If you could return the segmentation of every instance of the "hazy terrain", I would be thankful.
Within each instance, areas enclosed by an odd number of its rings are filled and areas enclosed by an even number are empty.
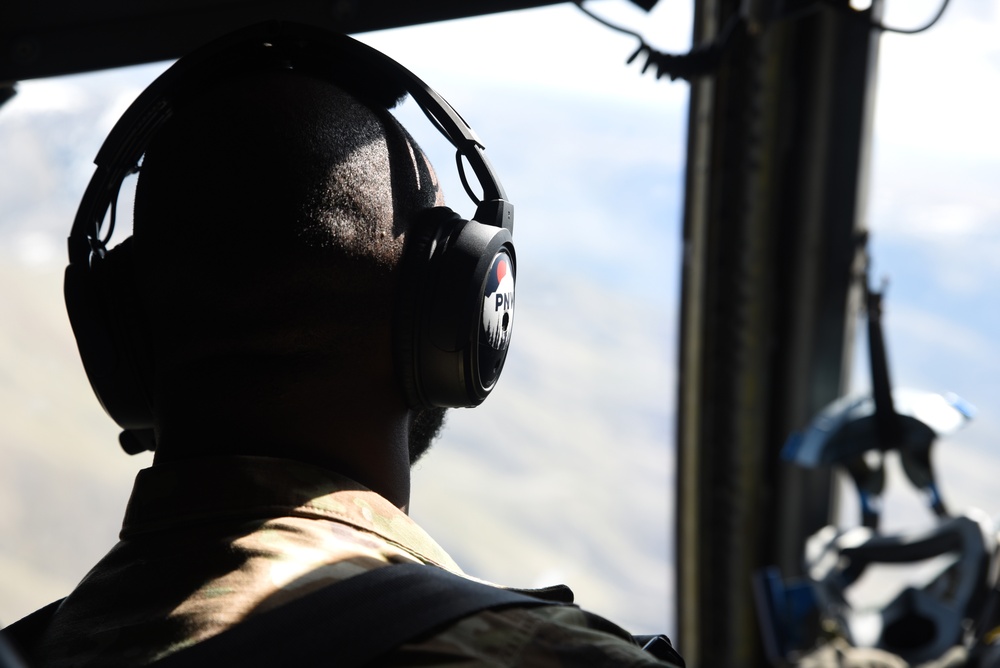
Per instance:
[[[480,410],[454,412],[442,440],[415,471],[413,515],[474,575],[519,586],[568,581],[582,603],[640,632],[673,629],[672,562],[673,403],[686,85],[654,81],[621,64],[634,46],[566,6],[365,36],[372,44],[405,62],[448,97],[480,134],[517,209],[518,305],[512,351],[498,390]],[[886,35],[882,42],[868,225],[876,276],[890,276],[885,319],[893,376],[899,385],[933,391],[956,391],[981,409],[972,425],[935,448],[945,498],[955,507],[978,506],[995,515],[1000,506],[995,484],[1000,466],[1000,320],[995,287],[1000,280],[1000,128],[995,118],[1000,102],[1000,1],[952,4],[938,28],[915,37]],[[116,447],[116,431],[93,398],[79,363],[60,299],[63,241],[101,141],[130,100],[163,68],[150,66],[126,71],[23,85],[20,95],[0,110],[0,303],[0,622],[6,622],[63,594],[114,541],[134,473],[149,457],[129,458]],[[649,21],[627,2],[593,3],[609,15],[620,14],[665,50],[681,51],[690,32],[689,3],[660,3]],[[435,161],[454,209],[472,212],[455,175],[451,148],[439,146],[417,111],[405,108],[399,113]],[[887,528],[904,528],[931,521],[914,493],[895,476],[890,479]],[[938,6],[936,1],[890,4],[887,22],[916,26]],[[863,342],[855,363],[856,388],[867,385]]]
[[[114,542],[135,471],[141,464],[116,450],[116,431],[93,397],[76,354],[75,345],[61,304],[61,272],[56,269],[30,269],[7,261],[0,265],[0,401],[3,408],[0,424],[0,620],[6,622],[64,594]]]
[[[583,603],[631,626],[650,630],[667,625],[668,569],[667,534],[671,469],[668,447],[669,341],[665,317],[651,327],[638,307],[593,287],[556,285],[523,295],[519,302],[517,342],[501,386],[482,409],[454,412],[442,441],[417,467],[412,512],[472,575],[524,586],[561,581],[573,583]],[[135,470],[149,463],[149,456],[130,458],[117,448],[115,430],[89,391],[61,305],[61,271],[6,262],[0,266],[0,398],[4,413],[0,425],[0,620],[7,621],[64,594],[114,542]],[[579,328],[574,318],[585,307],[607,315],[595,327]]]
[[[415,470],[412,513],[471,575],[524,587],[563,580],[572,586],[583,604],[638,632],[659,632],[672,626],[672,438],[674,331],[679,264],[679,200],[685,88],[643,81],[620,65],[626,53],[605,57],[586,50],[572,69],[547,56],[531,58],[523,45],[540,45],[529,36],[482,54],[523,61],[519,70],[497,64],[486,78],[475,61],[428,57],[427,38],[403,31],[371,37],[438,87],[475,127],[516,208],[515,238],[519,263],[517,309],[512,350],[497,390],[483,408],[453,412],[442,440]],[[92,396],[77,357],[61,300],[62,243],[92,169],[90,162],[118,115],[163,66],[25,84],[20,95],[0,110],[0,142],[7,154],[0,168],[0,336],[0,622],[8,621],[66,592],[114,541],[134,474],[149,458],[128,458],[116,446],[117,431]],[[399,113],[436,164],[451,205],[462,214],[472,213],[453,168],[453,153],[414,108]],[[573,9],[560,13],[599,36],[607,33]],[[544,24],[520,20],[519,29],[543,37]],[[118,207],[122,217],[131,207],[127,188]],[[472,34],[466,25],[454,27],[467,40]]]

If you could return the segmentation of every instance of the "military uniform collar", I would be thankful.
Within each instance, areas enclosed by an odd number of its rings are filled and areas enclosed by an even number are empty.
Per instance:
[[[457,573],[462,572],[448,554],[408,516],[383,497],[348,478],[329,470],[296,461],[261,457],[214,457],[161,463],[140,471],[127,508],[121,534],[123,541],[148,534],[206,525],[217,521],[244,518],[248,520],[293,516],[335,521],[375,534],[426,562],[430,562]]]

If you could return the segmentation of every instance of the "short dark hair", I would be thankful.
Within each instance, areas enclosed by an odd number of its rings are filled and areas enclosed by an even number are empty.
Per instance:
[[[269,343],[291,347],[312,345],[316,328],[327,326],[335,311],[344,337],[361,328],[369,318],[390,318],[394,273],[402,248],[401,235],[416,212],[434,205],[437,192],[433,175],[416,144],[387,109],[369,106],[331,83],[294,70],[275,68],[228,79],[176,113],[151,142],[141,169],[135,202],[134,233],[142,285],[150,292],[154,328],[166,328],[172,341],[196,331],[201,338],[218,335],[233,341],[273,335],[280,322],[296,323]],[[309,308],[311,298],[323,298],[330,309]]]

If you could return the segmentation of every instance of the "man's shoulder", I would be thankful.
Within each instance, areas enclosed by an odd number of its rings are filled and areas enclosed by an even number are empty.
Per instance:
[[[626,631],[609,621],[576,606],[562,605],[542,605],[529,607],[515,606],[479,612],[464,618],[429,637],[405,644],[388,656],[381,666],[408,665],[409,658],[464,659],[471,665],[506,666],[556,666],[621,667],[672,666],[643,650]]]
[[[316,665],[316,657],[335,657],[341,666],[369,665],[384,666],[453,664],[502,667],[525,666],[670,666],[642,650],[625,631],[605,620],[566,603],[541,600],[452,574],[434,567],[412,564],[372,569],[249,618],[224,633],[175,654],[156,664],[160,668],[186,668],[219,665],[220,661],[246,656],[245,665]],[[262,642],[264,638],[281,638],[283,643]]]
[[[350,641],[394,648],[373,665],[434,665],[457,662],[463,665],[512,666],[673,666],[641,648],[629,633],[608,620],[571,604],[573,594],[564,585],[540,590],[516,590],[502,588],[428,565],[406,564],[377,569],[313,594],[315,602],[303,601],[297,604],[299,611],[309,611],[309,618],[328,628],[332,620],[345,620],[338,611],[350,610],[350,625],[373,629],[369,634],[353,634]],[[287,609],[281,615],[284,622],[292,617]],[[331,606],[324,614],[312,614]]]

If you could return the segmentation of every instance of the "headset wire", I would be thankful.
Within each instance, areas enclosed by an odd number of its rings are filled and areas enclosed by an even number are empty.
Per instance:
[[[639,40],[639,46],[625,62],[629,65],[642,55],[646,58],[640,72],[644,74],[651,66],[656,66],[656,79],[668,76],[673,80],[680,78],[688,80],[714,72],[721,62],[721,57],[730,46],[737,27],[745,22],[740,12],[734,13],[729,19],[712,42],[694,47],[687,54],[671,54],[659,51],[648,44],[640,33],[612,23],[583,6],[584,0],[574,0],[573,4],[589,17],[608,28]],[[851,9],[836,0],[819,0],[787,14],[770,19],[770,23],[801,19],[816,12],[823,5],[860,18],[865,14]],[[951,0],[942,0],[936,14],[925,24],[916,28],[899,28],[886,25],[880,22],[870,21],[871,28],[885,32],[909,35],[921,33],[937,24],[947,9]]]

